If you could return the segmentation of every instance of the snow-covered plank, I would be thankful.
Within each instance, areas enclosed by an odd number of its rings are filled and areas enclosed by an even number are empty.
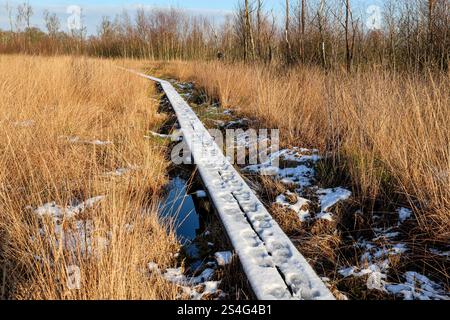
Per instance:
[[[132,71],[137,74],[160,84],[171,104],[177,116],[184,139],[190,149],[201,177],[236,252],[251,286],[258,300],[334,300],[334,297],[323,282],[275,221],[261,202],[223,153],[195,113],[169,82],[137,72]]]

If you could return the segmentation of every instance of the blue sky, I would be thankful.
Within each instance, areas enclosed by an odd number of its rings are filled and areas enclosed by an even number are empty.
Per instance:
[[[236,6],[237,0],[144,0],[138,1],[102,0],[62,0],[58,1],[40,0],[29,0],[35,13],[31,23],[35,26],[42,27],[43,23],[43,11],[46,9],[57,14],[61,20],[63,29],[67,29],[65,22],[69,16],[67,12],[67,8],[72,5],[77,5],[83,8],[84,19],[89,33],[96,33],[96,27],[104,16],[109,16],[111,17],[125,9],[133,13],[139,5],[158,7],[162,8],[175,7],[182,8],[191,13],[196,14],[200,14],[214,18],[214,20],[219,21],[226,15],[231,13]],[[17,7],[18,4],[23,2],[23,0],[0,0],[0,28],[5,29],[9,28],[8,17],[4,5],[7,1],[13,7]],[[355,6],[364,12],[367,7],[373,4],[378,5],[382,4],[383,0],[353,0]],[[267,10],[268,9],[274,8],[275,12],[280,12],[284,4],[284,0],[265,0]]]

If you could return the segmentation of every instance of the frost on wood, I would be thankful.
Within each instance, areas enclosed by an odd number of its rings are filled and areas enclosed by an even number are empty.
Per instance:
[[[331,293],[306,260],[299,252],[267,211],[261,202],[227,159],[196,115],[169,82],[140,74],[149,79],[159,82],[167,96],[177,116],[184,139],[190,149],[198,167],[198,170],[215,206],[238,256],[249,281],[257,298],[261,300],[277,300],[300,299],[310,300],[335,299]],[[282,174],[286,178],[297,175],[296,170],[286,170]],[[298,171],[310,171],[300,165]]]

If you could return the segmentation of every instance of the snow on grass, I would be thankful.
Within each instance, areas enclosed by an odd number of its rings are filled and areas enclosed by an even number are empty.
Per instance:
[[[368,290],[377,290],[398,296],[403,296],[404,300],[419,299],[442,299],[445,293],[440,286],[430,280],[426,277],[413,272],[409,272],[405,274],[406,283],[393,284],[388,282],[388,275],[390,267],[390,258],[394,256],[400,256],[408,251],[407,245],[400,243],[390,243],[388,238],[381,238],[385,244],[380,245],[370,241],[360,240],[355,246],[364,250],[360,260],[360,264],[367,267],[350,267],[339,270],[339,274],[345,278],[350,277],[368,277],[367,286]],[[389,228],[383,234],[390,235]],[[381,237],[378,237],[373,240],[376,241]]]
[[[194,88],[194,84],[192,83],[181,83],[177,82],[176,85],[179,89],[184,90],[188,90],[192,91]]]
[[[188,100],[192,98],[193,96],[193,94],[191,93],[184,93],[179,95]]]
[[[233,120],[228,122],[224,124],[221,128],[226,129],[241,128],[247,126],[248,126],[251,121],[250,119],[246,118],[241,118],[243,119]]]
[[[123,168],[119,168],[114,171],[108,172],[104,175],[106,176],[113,177],[120,177],[125,175],[131,172],[139,169],[139,167],[137,166],[128,166],[130,167]]]
[[[83,144],[87,145],[104,146],[111,145],[114,143],[110,141],[105,141],[94,139],[96,140],[84,140],[77,136],[61,136],[58,138],[66,140],[68,143],[73,144]]]
[[[382,270],[379,265],[373,264],[372,264],[365,268],[351,267],[339,270],[339,274],[346,278],[353,276],[354,277],[362,277],[368,275],[375,274],[379,274],[381,279],[386,279],[388,275],[381,273]]]
[[[354,267],[342,269],[338,272],[345,278],[350,277],[359,277],[368,276],[367,285],[368,289],[382,291],[402,298],[405,300],[450,300],[449,293],[445,291],[442,286],[434,282],[427,277],[416,272],[406,272],[404,275],[405,283],[389,283],[387,280],[387,275],[380,270],[379,266],[374,264],[366,268],[358,271],[358,268]]]
[[[399,222],[401,224],[405,222],[411,218],[413,214],[413,213],[410,209],[404,208],[400,208],[397,210]]]
[[[202,190],[199,190],[195,192],[196,197],[200,199],[202,199],[207,198],[207,194],[206,191]]]
[[[283,184],[290,185],[295,185],[300,188],[304,188],[312,186],[312,181],[315,174],[315,169],[305,165],[301,165],[296,167],[290,168],[278,169],[278,176]]]
[[[184,273],[182,268],[169,268],[162,272],[158,265],[152,262],[147,265],[151,273],[157,274],[167,281],[176,285],[181,288],[185,296],[188,296],[190,300],[202,300],[207,297],[214,297],[217,299],[224,298],[224,293],[219,288],[221,281],[211,281],[215,274],[215,270],[211,268],[206,268],[199,276],[186,276]]]
[[[288,191],[285,196],[284,194],[283,194],[277,197],[276,202],[278,204],[283,207],[285,207],[293,211],[298,215],[299,219],[301,222],[305,222],[309,219],[311,215],[309,211],[310,210],[304,209],[308,207],[309,201],[299,196],[298,195]],[[287,197],[295,197],[297,202],[294,205],[289,202]]]
[[[242,170],[245,172],[254,173],[264,175],[272,175],[286,185],[295,185],[297,188],[302,189],[312,186],[315,174],[316,173],[314,167],[316,162],[321,159],[319,155],[315,154],[316,150],[312,150],[297,148],[290,149],[286,149],[272,153],[267,161],[261,164],[248,166]],[[278,159],[282,162],[289,162],[291,166],[285,166],[284,168],[274,167],[272,164]],[[304,154],[306,153],[313,153],[311,154]]]
[[[36,122],[34,121],[36,120],[26,120],[24,121],[18,121],[13,123],[14,126],[16,127],[20,127],[25,128],[34,126]]]
[[[202,300],[206,297],[213,296],[223,297],[224,295],[220,289],[219,288],[219,287],[221,283],[220,281],[208,281],[192,289],[186,290],[185,293],[189,294],[191,300]]]
[[[360,258],[360,262],[362,266],[368,266],[363,268],[359,267],[353,267],[341,269],[339,272],[342,276],[347,277],[352,276],[359,277],[373,273],[381,273],[380,278],[386,278],[385,272],[386,274],[390,267],[390,258],[394,256],[398,256],[407,252],[408,250],[405,244],[399,243],[389,243],[389,242],[379,245],[377,243],[361,239],[353,246],[356,248],[362,249],[363,252]]]
[[[92,140],[94,141],[86,141],[82,142],[85,144],[89,144],[99,146],[101,146],[110,145],[114,143],[110,141]]]
[[[450,257],[450,251],[441,251],[437,249],[432,248],[428,250],[430,251],[430,252],[435,255],[448,258]]]
[[[319,219],[325,219],[323,220],[333,221],[333,213],[329,211],[337,204],[342,201],[348,200],[352,195],[351,191],[347,190],[343,188],[339,187],[340,188],[326,189],[319,189],[317,192],[319,199],[321,208],[321,212],[318,216]]]
[[[60,219],[67,218],[67,219],[74,218],[75,216],[80,214],[86,210],[92,208],[99,202],[103,200],[106,196],[100,196],[92,198],[85,201],[75,205],[69,206],[62,206],[58,205],[54,202],[47,203],[33,211],[38,215],[42,217],[44,216],[48,216],[52,217],[56,219]]]
[[[228,251],[224,252],[218,252],[214,255],[218,265],[222,267],[223,267],[230,264],[232,261],[233,255],[231,251]]]
[[[376,235],[376,238],[373,239],[373,241],[378,241],[385,240],[387,241],[392,240],[400,236],[400,232],[396,232],[392,231],[393,229],[394,228],[390,228],[386,230],[384,230],[380,228],[374,228],[374,231]]]
[[[179,142],[183,140],[183,139],[182,135],[180,131],[176,130],[173,134],[169,135],[157,133],[152,131],[149,132],[152,137],[154,137],[164,139],[169,139],[173,142]],[[144,136],[144,138],[148,139],[152,138],[149,136]]]
[[[92,208],[106,197],[98,196],[77,204],[69,206],[61,206],[53,202],[48,203],[34,210],[34,213],[41,218],[49,217],[52,222],[51,226],[53,230],[48,230],[48,224],[40,228],[40,235],[47,239],[50,243],[56,247],[63,246],[67,253],[75,257],[77,256],[78,252],[84,255],[89,255],[96,254],[105,249],[109,244],[109,240],[105,237],[95,236],[95,228],[93,220],[76,220],[77,216],[87,210]],[[65,229],[63,225],[64,220],[72,220]]]
[[[322,159],[318,150],[314,149],[296,148],[286,149],[271,154],[267,162],[257,165],[248,166],[243,169],[245,172],[256,173],[263,175],[272,175],[284,184],[289,186],[294,185],[297,189],[296,194],[290,193],[286,195],[297,196],[297,204],[292,204],[288,202],[286,196],[282,195],[278,197],[276,203],[288,208],[298,213],[301,221],[305,221],[311,214],[301,208],[305,206],[307,200],[300,196],[306,189],[314,187],[314,180],[316,173],[315,167],[316,163]],[[351,191],[340,187],[331,189],[320,189],[315,191],[319,198],[321,211],[317,216],[318,219],[333,221],[333,215],[331,209],[338,203],[349,199],[352,195]],[[271,165],[277,158],[286,166],[283,168],[278,168]]]
[[[265,142],[269,143],[269,139],[266,137],[256,135],[249,131],[245,131],[238,133],[235,138],[236,140],[236,145],[239,147],[243,147],[247,148],[254,147],[258,146],[259,143]]]
[[[395,284],[389,284],[385,286],[386,290],[390,293],[400,297],[401,295],[404,300],[450,300],[449,293],[444,290],[441,285],[434,282],[427,277],[416,272],[408,272],[404,274],[405,283]]]
[[[381,260],[384,266],[389,257],[393,256],[397,256],[406,253],[408,250],[406,245],[402,243],[391,244],[391,243],[386,244],[379,246],[372,242],[365,241],[361,241],[354,245],[365,250],[360,259],[362,263],[368,262],[369,263],[376,262],[379,266]]]

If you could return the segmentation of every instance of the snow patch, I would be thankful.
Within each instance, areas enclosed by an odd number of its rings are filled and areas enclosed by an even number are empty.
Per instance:
[[[240,128],[248,125],[251,121],[247,118],[243,118],[241,119],[230,121],[224,124],[224,125],[220,127],[224,129]]]
[[[108,238],[97,235],[93,220],[73,220],[64,227],[63,223],[64,219],[73,219],[85,211],[94,207],[99,202],[106,198],[103,196],[98,196],[87,200],[76,205],[63,207],[53,202],[48,203],[34,210],[34,213],[41,218],[50,217],[52,221],[51,228],[54,230],[49,230],[47,224],[40,228],[40,235],[47,240],[50,244],[58,249],[61,244],[68,254],[76,258],[78,254],[87,255],[97,254],[106,249],[110,241]]]
[[[76,136],[61,136],[58,138],[66,140],[68,143],[73,144],[83,144],[87,145],[104,146],[111,145],[114,143],[110,141],[94,140],[82,140],[80,137]]]
[[[33,211],[41,217],[45,216],[49,216],[58,219],[69,218],[67,219],[73,218],[86,210],[93,208],[97,203],[103,200],[106,196],[100,196],[92,198],[87,200],[76,205],[68,206],[63,207],[63,206],[58,205],[54,202],[47,203],[40,207]]]
[[[243,169],[244,172],[255,173],[262,175],[269,175],[273,176],[279,180],[284,184],[289,185],[295,185],[297,188],[302,189],[312,186],[314,176],[315,176],[314,164],[322,158],[316,154],[314,154],[315,150],[311,150],[298,148],[293,148],[291,149],[285,149],[271,154],[266,162],[258,165],[250,165]],[[282,162],[290,162],[290,167],[281,168],[271,165],[278,159]]]
[[[411,218],[413,214],[413,213],[410,209],[404,208],[399,208],[397,211],[399,219],[399,224],[401,224],[405,222]]]
[[[16,127],[18,127],[25,128],[34,126],[36,122],[35,120],[24,120],[26,121],[21,121],[15,122],[12,124]]]
[[[450,251],[445,251],[447,252],[442,251],[432,248],[428,250],[430,251],[430,252],[435,255],[448,258],[450,257]]]
[[[309,210],[306,209],[309,203],[309,201],[291,192],[286,192],[286,195],[283,194],[277,197],[276,202],[276,203],[293,211],[297,214],[301,222],[306,222],[310,217],[311,216]],[[292,204],[288,201],[287,196],[291,197],[295,197],[297,202],[294,204]]]
[[[200,199],[202,199],[207,198],[207,194],[206,191],[202,190],[199,190],[195,192],[196,197]]]
[[[135,170],[137,170],[140,168],[137,166],[132,166],[124,168],[119,168],[114,171],[109,172],[105,174],[105,176],[114,177],[120,177],[125,175]]]
[[[220,281],[211,281],[215,273],[215,270],[211,268],[207,268],[198,276],[186,276],[183,272],[182,268],[169,268],[164,272],[162,272],[158,265],[152,262],[148,264],[148,268],[151,273],[157,274],[167,281],[176,285],[181,288],[185,296],[189,296],[189,300],[202,300],[206,297],[214,296],[217,300],[224,296],[223,292],[219,289]]]
[[[403,296],[403,300],[450,300],[448,293],[438,284],[434,282],[427,277],[416,272],[407,272],[404,276],[406,281],[402,284],[390,284],[386,285],[386,289],[388,292],[397,296]]]
[[[224,252],[219,252],[215,253],[215,258],[219,266],[223,267],[230,264],[232,261],[233,256],[232,252],[228,251]]]
[[[325,219],[323,220],[333,221],[333,215],[330,211],[335,205],[342,201],[346,201],[350,198],[352,194],[349,190],[339,187],[338,188],[328,189],[321,189],[317,191],[318,196],[319,194],[319,199],[321,207],[321,212],[318,216],[319,219]]]
[[[154,137],[155,137],[163,139],[169,139],[173,142],[179,142],[183,140],[182,135],[179,131],[176,131],[171,135],[162,134],[151,131],[149,132],[153,138]],[[152,137],[146,136],[143,138],[149,139]]]

